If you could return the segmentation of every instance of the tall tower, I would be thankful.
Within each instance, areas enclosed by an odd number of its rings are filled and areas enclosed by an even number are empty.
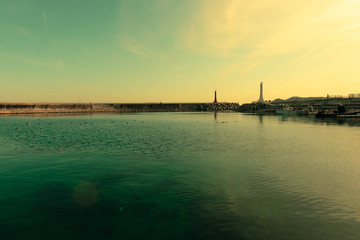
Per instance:
[[[217,98],[217,94],[215,90],[215,92],[214,103],[218,103]]]
[[[263,82],[260,82],[260,96],[258,101],[259,103],[263,103],[264,102],[263,95]]]

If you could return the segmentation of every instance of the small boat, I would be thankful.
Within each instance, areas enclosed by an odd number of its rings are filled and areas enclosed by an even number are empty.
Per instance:
[[[286,114],[286,115],[295,113],[294,109],[293,108],[288,106],[285,106],[281,109],[277,109],[276,112],[278,114],[284,114],[282,115]]]
[[[331,113],[323,111],[319,111],[319,112],[315,114],[315,117],[320,118],[332,118],[336,117],[336,114],[335,113]]]
[[[299,112],[300,115],[314,115],[318,112],[314,112],[313,106],[308,106],[307,108],[303,109],[302,108]]]

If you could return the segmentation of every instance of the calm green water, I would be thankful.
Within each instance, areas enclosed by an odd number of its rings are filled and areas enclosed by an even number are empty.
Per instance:
[[[360,239],[360,135],[359,120],[339,122],[333,120],[323,121],[297,117],[287,118],[276,116],[254,116],[235,113],[181,113],[146,113],[138,114],[88,115],[84,116],[28,117],[0,117],[0,239],[216,239]]]

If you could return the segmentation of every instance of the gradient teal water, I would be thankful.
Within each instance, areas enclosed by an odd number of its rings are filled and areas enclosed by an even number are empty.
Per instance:
[[[143,113],[139,114],[123,114],[47,117],[29,116],[0,117],[0,239],[329,239],[360,239],[360,134],[359,121],[314,120],[310,118],[244,115],[236,113],[168,113]]]

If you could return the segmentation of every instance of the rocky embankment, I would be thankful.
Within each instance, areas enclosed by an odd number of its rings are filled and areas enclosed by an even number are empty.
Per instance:
[[[237,103],[213,103],[209,104],[204,104],[204,107],[203,107],[205,111],[227,111],[225,110],[233,111],[237,111],[239,109],[240,105]]]

